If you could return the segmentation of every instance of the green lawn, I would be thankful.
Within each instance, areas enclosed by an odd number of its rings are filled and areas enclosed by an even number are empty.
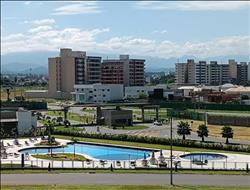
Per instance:
[[[62,161],[66,161],[70,160],[81,161],[86,161],[86,158],[84,156],[80,155],[78,155],[76,154],[74,158],[74,154],[68,153],[58,153],[56,154],[52,154],[52,158],[50,154],[34,154],[31,156],[36,158],[49,160]]]
[[[119,145],[128,146],[145,148],[158,149],[162,149],[169,150],[171,146],[167,145],[154,144],[146,143],[132,142],[124,141],[112,140],[102,139],[86,138],[78,137],[78,139],[79,141],[88,142],[100,143],[109,144]],[[185,147],[173,146],[173,150],[179,151],[190,152],[218,152],[242,154],[250,154],[250,153],[240,152],[227,151],[219,150],[214,150],[202,148],[195,148]],[[71,136],[53,135],[57,138],[59,138],[71,140],[72,138]]]
[[[25,189],[34,190],[84,190],[202,190],[231,190],[247,190],[250,188],[246,187],[232,187],[212,186],[160,186],[132,185],[58,185],[54,184],[56,185],[39,185],[27,186],[23,186],[17,185],[19,186],[2,186],[1,190],[27,190]]]
[[[226,110],[221,111],[223,110],[214,110],[200,109],[195,109],[196,112],[202,112],[200,113],[209,112],[217,112],[221,114],[226,113],[235,113],[240,114],[241,113],[246,114],[250,114],[250,111],[240,111]],[[189,109],[187,110],[194,111],[194,109],[193,109]]]
[[[94,117],[88,116],[81,116],[78,114],[70,112],[68,112],[67,116],[69,121],[70,120],[77,121],[85,123],[91,123],[93,121],[94,123]],[[45,114],[52,116],[57,116],[57,117],[59,116],[64,117],[64,115],[63,111],[49,111]]]
[[[50,172],[46,169],[21,169],[16,169],[6,170],[4,169],[0,172],[3,174],[19,174],[40,173],[50,173],[55,174],[64,173],[113,173],[122,174],[126,173],[141,174],[169,174],[171,170],[167,169],[168,170],[151,169],[145,170],[147,169],[114,169],[113,172],[112,172],[108,169],[57,169],[52,169]],[[177,172],[173,171],[174,174],[197,174],[204,175],[202,174],[211,175],[250,175],[245,172],[247,171],[230,171],[232,170],[227,171],[217,170],[219,171],[211,170],[178,170]],[[6,168],[7,166],[3,166],[5,165],[4,163],[2,168]],[[9,168],[11,166],[9,165],[8,165]]]

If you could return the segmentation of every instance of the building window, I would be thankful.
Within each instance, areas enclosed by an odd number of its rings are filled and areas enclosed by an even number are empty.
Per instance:
[[[107,91],[110,91],[110,89],[107,89]]]
[[[106,97],[106,95],[103,95],[103,97]]]

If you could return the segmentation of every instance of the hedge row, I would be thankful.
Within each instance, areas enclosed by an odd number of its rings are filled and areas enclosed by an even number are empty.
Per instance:
[[[199,120],[203,121],[205,119],[205,115],[206,114],[197,112],[185,110],[183,111],[179,111],[172,109],[167,109],[168,115],[173,117],[186,119]]]
[[[170,102],[162,101],[160,102],[151,102],[154,103],[159,103],[162,108],[170,108],[179,109],[183,108],[190,109],[201,108],[199,109],[217,110],[224,110],[241,111],[249,111],[250,109],[250,105],[235,104],[229,103],[231,104],[224,104],[206,103],[202,103],[182,102],[176,102],[172,101]]]
[[[146,143],[155,144],[166,145],[170,145],[171,140],[166,138],[155,137],[139,136],[133,136],[125,134],[96,134],[82,133],[78,131],[64,131],[56,129],[55,130],[52,134],[59,135],[69,136],[80,137],[88,138],[103,139],[113,140],[124,141],[135,142]],[[242,152],[246,152],[250,153],[250,146],[248,145],[227,145],[220,143],[204,143],[199,141],[189,140],[173,139],[173,146],[189,147],[196,148],[201,148],[218,150],[233,151]]]
[[[29,110],[42,109],[47,109],[47,102],[43,102],[29,101],[19,101],[21,102],[17,101],[1,101],[1,106],[4,107],[15,107],[13,108],[19,107],[23,107]]]

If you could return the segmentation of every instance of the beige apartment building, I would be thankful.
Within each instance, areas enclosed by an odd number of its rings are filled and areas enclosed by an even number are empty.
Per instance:
[[[74,91],[74,84],[86,84],[99,83],[101,79],[101,57],[86,56],[86,52],[82,51],[72,51],[72,49],[62,48],[64,49],[60,49],[60,57],[48,58],[49,82],[48,93],[49,97],[60,98],[71,98],[71,92]]]
[[[195,61],[191,59],[184,63],[176,63],[176,71],[175,75],[176,79],[176,83],[178,86],[185,85],[222,85],[228,83],[230,83],[242,85],[246,85],[248,80],[249,71],[249,67],[246,62],[240,62],[240,64],[239,64],[233,60],[232,59],[228,61],[228,64],[220,64],[219,65],[217,61],[211,61],[207,65],[206,61],[193,62]]]
[[[125,86],[144,86],[145,81],[144,80],[144,72],[145,60],[141,59],[129,59],[129,55],[120,55],[119,59],[109,59],[103,60],[102,65],[102,77],[101,82],[104,84],[122,84]]]

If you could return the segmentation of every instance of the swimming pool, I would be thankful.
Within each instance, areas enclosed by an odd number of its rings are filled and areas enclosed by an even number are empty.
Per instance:
[[[149,157],[151,152],[150,150],[136,149],[130,148],[116,147],[110,146],[98,145],[79,143],[74,144],[69,144],[65,147],[53,148],[52,147],[52,152],[57,153],[55,152],[72,153],[74,152],[74,145],[75,147],[75,152],[81,154],[88,155],[96,159],[105,160],[135,160],[142,159],[145,157],[143,156]],[[49,153],[51,149],[51,148],[30,148],[28,149],[24,149],[19,152],[24,153],[35,154],[44,153]]]
[[[198,161],[213,160],[219,160],[226,159],[227,157],[226,155],[214,153],[192,153],[188,154],[182,155],[179,157],[186,159],[194,161]]]

